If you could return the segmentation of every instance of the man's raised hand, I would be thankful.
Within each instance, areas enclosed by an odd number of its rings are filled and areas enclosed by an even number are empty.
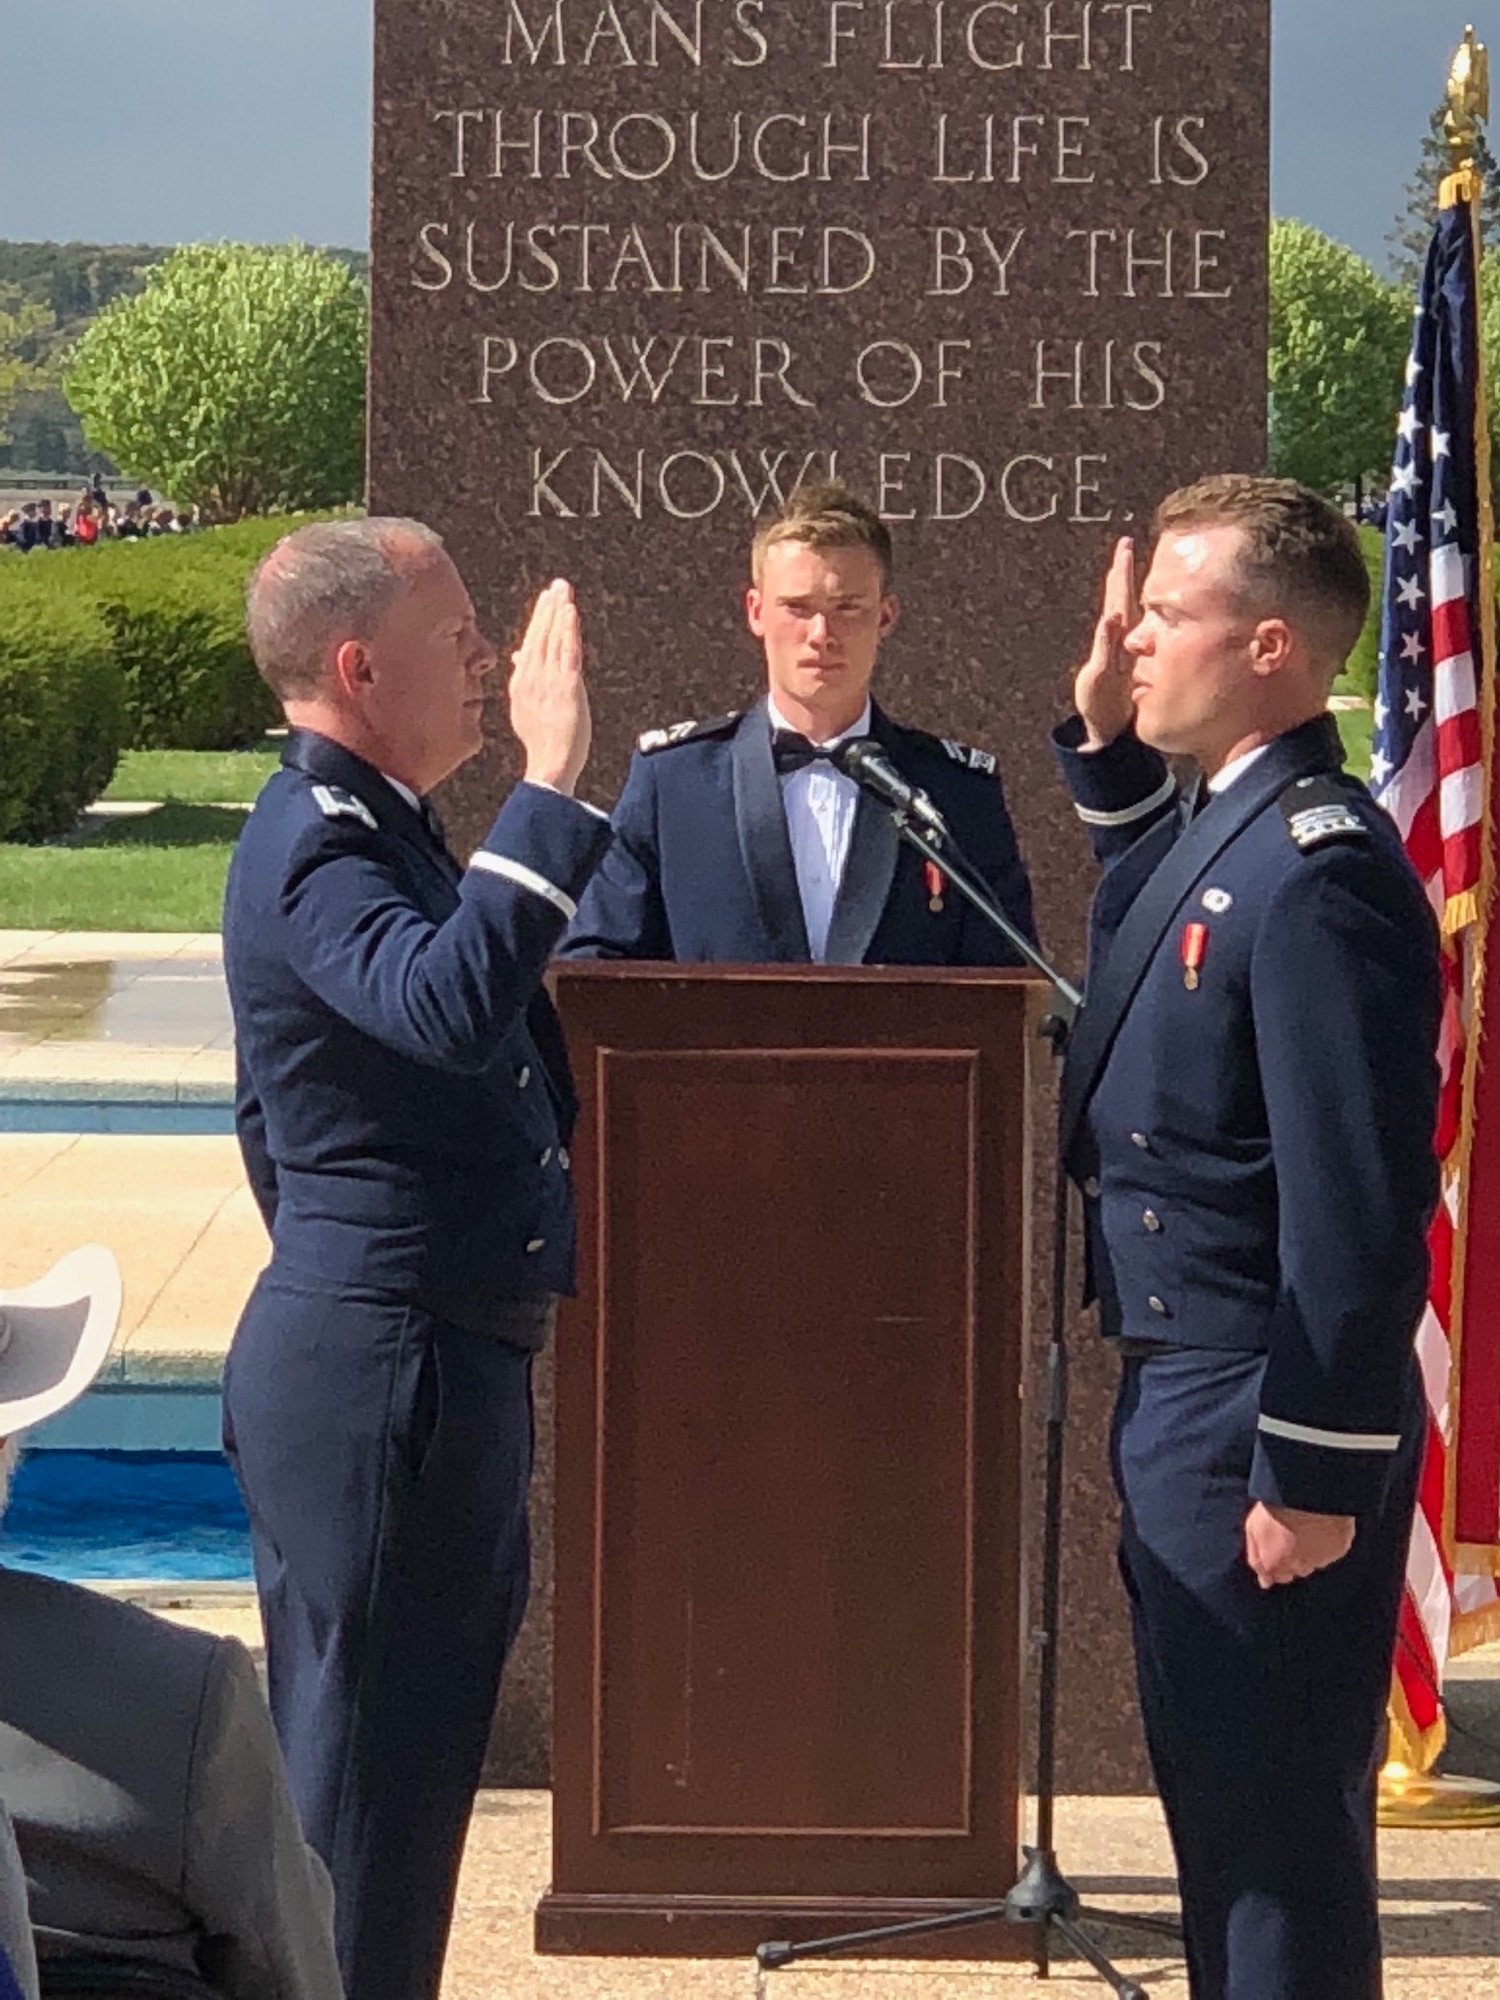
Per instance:
[[[559,578],[540,594],[520,645],[513,655],[509,692],[511,724],[526,753],[525,778],[571,796],[587,760],[591,741],[591,715],[582,670],[582,640],[578,613],[571,585]]]
[[[1139,621],[1140,611],[1135,579],[1134,541],[1127,536],[1117,543],[1105,584],[1103,608],[1096,626],[1090,655],[1075,678],[1074,695],[1075,707],[1085,726],[1084,750],[1096,750],[1116,740],[1133,722],[1134,706],[1131,693],[1132,661],[1123,644],[1125,636]]]

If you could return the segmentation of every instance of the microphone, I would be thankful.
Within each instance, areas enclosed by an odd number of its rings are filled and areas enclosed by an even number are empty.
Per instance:
[[[839,748],[835,761],[845,773],[895,811],[916,821],[932,832],[946,836],[948,831],[943,816],[927,794],[904,779],[873,737],[850,740]]]

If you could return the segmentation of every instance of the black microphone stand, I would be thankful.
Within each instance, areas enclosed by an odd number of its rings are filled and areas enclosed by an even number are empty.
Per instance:
[[[800,1961],[999,1921],[1035,1928],[1034,1964],[1041,1979],[1049,1976],[1053,1935],[1062,1938],[1112,1989],[1118,2000],[1150,2000],[1144,1988],[1113,1965],[1082,1925],[1090,1921],[1181,1943],[1179,1924],[1134,1913],[1088,1908],[1062,1871],[1055,1850],[1056,1755],[1065,1439],[1068,1411],[1067,1285],[1070,1184],[1059,1154],[1055,1182],[1047,1398],[1040,1622],[1032,1637],[1038,1656],[1036,1845],[1023,1848],[1023,1873],[1003,1900],[938,1917],[800,1943],[762,1943],[755,1955],[764,1970],[775,1970]],[[1003,935],[1021,959],[1050,983],[1054,1003],[1040,1027],[1060,1070],[1082,995],[1011,923],[924,793],[912,793],[896,804],[876,775],[850,765],[845,767],[889,806],[901,838],[937,867],[947,881]]]

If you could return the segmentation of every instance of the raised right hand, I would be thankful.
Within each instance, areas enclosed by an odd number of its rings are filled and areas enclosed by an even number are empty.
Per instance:
[[[586,762],[591,742],[591,713],[582,671],[582,643],[578,612],[570,584],[557,579],[539,596],[520,646],[513,655],[509,694],[511,725],[526,754],[524,778],[571,796]]]
[[[1125,636],[1139,621],[1141,615],[1135,580],[1135,556],[1133,539],[1126,537],[1118,541],[1106,580],[1102,613],[1096,625],[1091,653],[1075,677],[1074,704],[1085,725],[1084,750],[1096,750],[1108,745],[1133,724],[1134,706],[1131,694],[1132,661],[1123,644]]]

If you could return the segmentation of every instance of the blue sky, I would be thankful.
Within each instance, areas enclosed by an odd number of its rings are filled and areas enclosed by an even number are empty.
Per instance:
[[[363,245],[366,241],[371,0],[6,0],[0,65],[0,237],[163,242],[219,237]],[[1500,0],[1469,0],[1469,14],[1435,0],[1273,0],[1276,35],[1273,159],[1275,208],[1311,220],[1383,264],[1385,241],[1452,49],[1468,17],[1500,49]]]

